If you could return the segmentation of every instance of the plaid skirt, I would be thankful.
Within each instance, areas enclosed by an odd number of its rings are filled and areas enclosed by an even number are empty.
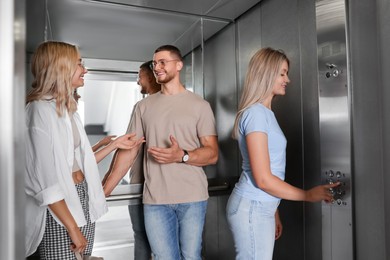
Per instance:
[[[39,256],[41,260],[75,260],[76,258],[74,253],[70,249],[71,244],[72,242],[65,227],[62,226],[56,222],[49,210],[47,210],[46,224],[43,238],[38,248]],[[86,225],[80,228],[82,233],[88,241],[88,244],[84,252],[85,255],[91,255],[93,247],[95,232],[95,223],[91,223],[89,212],[89,203],[88,188],[87,183],[85,180],[79,184],[75,184],[87,223]]]

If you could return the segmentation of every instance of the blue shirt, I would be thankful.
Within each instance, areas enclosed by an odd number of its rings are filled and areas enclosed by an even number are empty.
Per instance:
[[[250,165],[249,157],[246,140],[247,135],[254,132],[261,132],[267,134],[268,138],[268,146],[270,161],[270,167],[272,174],[283,180],[285,177],[286,149],[287,141],[277,121],[273,112],[260,103],[256,103],[247,108],[242,114],[240,119],[238,128],[239,132],[238,139],[239,147],[242,157],[242,173],[239,181],[236,185],[235,190],[238,194],[246,198],[256,200],[269,201],[280,200],[258,188],[256,185]]]

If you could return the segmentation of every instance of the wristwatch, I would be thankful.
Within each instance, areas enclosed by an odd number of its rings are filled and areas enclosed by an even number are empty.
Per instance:
[[[189,159],[189,155],[187,151],[183,149],[184,154],[182,158],[182,163],[186,163]]]

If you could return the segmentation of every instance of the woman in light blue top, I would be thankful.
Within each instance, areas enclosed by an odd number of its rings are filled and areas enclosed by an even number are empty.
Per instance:
[[[272,260],[274,242],[281,234],[282,227],[277,210],[280,199],[315,202],[324,200],[329,203],[333,198],[328,189],[335,187],[339,184],[317,186],[307,191],[297,188],[285,182],[286,147],[287,141],[271,109],[272,98],[277,95],[285,95],[287,85],[290,81],[288,77],[289,61],[287,57],[283,52],[269,48],[264,48],[255,53],[250,61],[234,126],[233,135],[238,141],[242,157],[242,174],[229,199],[227,206],[227,217],[230,228],[233,234],[237,259],[248,260],[253,259]]]

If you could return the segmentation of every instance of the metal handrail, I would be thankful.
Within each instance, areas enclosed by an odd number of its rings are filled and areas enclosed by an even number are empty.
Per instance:
[[[137,184],[132,187],[139,186],[134,190],[131,191],[135,192],[139,192],[137,193],[123,193],[116,195],[112,195],[106,198],[106,201],[110,203],[129,201],[134,200],[138,200],[142,199],[143,194],[142,194],[142,190],[138,189],[143,186],[141,185]],[[230,190],[232,185],[227,181],[222,182],[224,183],[219,183],[216,185],[209,185],[208,190],[210,194],[210,196],[217,195]]]

